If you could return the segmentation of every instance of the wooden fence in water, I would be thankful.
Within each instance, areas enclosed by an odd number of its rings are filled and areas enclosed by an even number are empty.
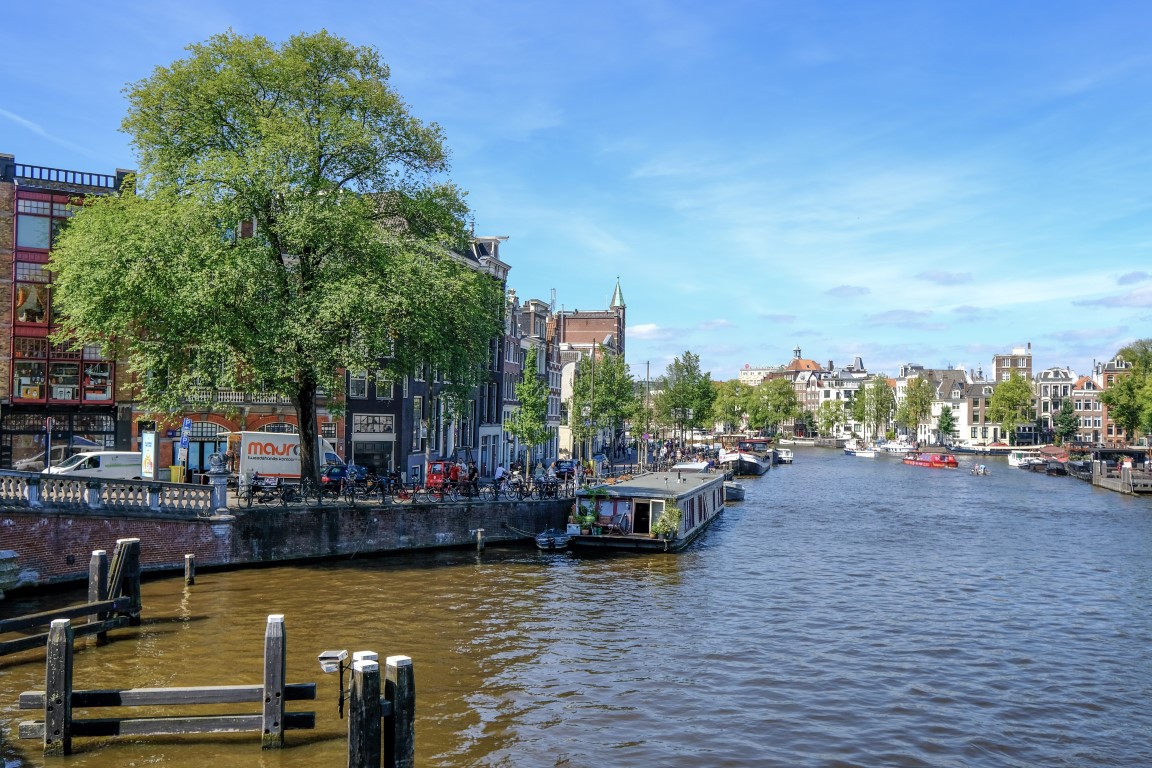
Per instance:
[[[141,605],[141,564],[139,539],[118,539],[110,563],[105,550],[93,550],[89,570],[88,602],[59,609],[0,620],[0,635],[51,625],[56,620],[89,617],[88,623],[71,630],[73,636],[96,635],[98,641],[104,641],[109,630],[140,623]],[[0,656],[45,645],[49,638],[48,632],[0,641]]]

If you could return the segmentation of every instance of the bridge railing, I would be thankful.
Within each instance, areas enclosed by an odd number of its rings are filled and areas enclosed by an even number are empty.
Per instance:
[[[102,479],[90,477],[74,477],[54,476],[11,470],[0,470],[0,507],[41,509],[46,507],[73,513],[109,513],[195,517],[210,514],[214,510],[212,486],[142,480]]]

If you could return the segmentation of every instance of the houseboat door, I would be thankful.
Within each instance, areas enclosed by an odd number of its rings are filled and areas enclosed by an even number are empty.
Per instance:
[[[633,533],[644,534],[650,533],[651,513],[651,505],[649,501],[636,500],[634,503],[634,513],[632,531]]]

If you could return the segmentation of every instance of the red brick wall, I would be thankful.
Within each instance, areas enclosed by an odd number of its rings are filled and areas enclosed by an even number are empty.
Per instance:
[[[523,537],[512,529],[533,533],[565,522],[573,502],[561,500],[550,502],[512,502],[495,504],[428,506],[349,507],[330,505],[312,509],[258,508],[237,512],[234,519],[170,520],[147,518],[108,518],[17,510],[0,512],[0,550],[16,550],[18,569],[38,584],[86,580],[92,550],[105,549],[111,555],[118,538],[140,538],[143,569],[184,571],[184,554],[195,554],[197,567],[232,566],[421,549],[473,545],[476,529],[484,528],[487,542],[505,541]]]

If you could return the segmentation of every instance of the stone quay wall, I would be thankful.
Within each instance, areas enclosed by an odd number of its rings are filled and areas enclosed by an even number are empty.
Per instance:
[[[572,499],[483,503],[423,504],[290,506],[229,510],[228,514],[194,517],[111,515],[107,512],[52,511],[51,507],[0,509],[0,546],[8,557],[9,579],[15,571],[15,582],[2,585],[2,589],[20,589],[86,580],[92,550],[103,549],[111,553],[119,538],[140,538],[144,571],[183,571],[185,554],[195,554],[197,568],[239,567],[292,561],[476,545],[476,529],[484,529],[487,543],[525,539],[524,532],[533,533],[553,526],[562,527],[572,509]],[[15,569],[10,564],[15,553]]]

